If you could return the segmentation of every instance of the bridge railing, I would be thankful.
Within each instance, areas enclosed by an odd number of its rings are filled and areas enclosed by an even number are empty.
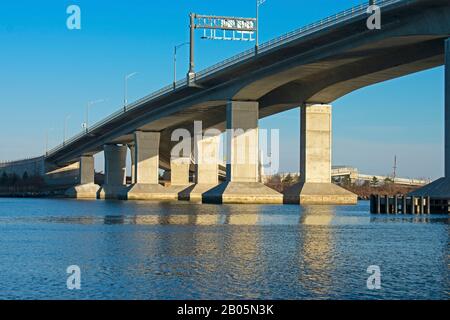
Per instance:
[[[330,26],[347,21],[357,16],[365,14],[369,5],[367,0],[364,3],[300,28],[282,35],[278,37],[261,44],[258,50],[258,54],[269,51],[284,44],[324,29]],[[81,138],[110,121],[122,115],[128,111],[132,110],[152,100],[162,96],[182,87],[187,86],[187,80],[183,79],[176,82],[175,89],[172,85],[168,85],[130,104],[125,108],[123,107],[112,114],[96,123],[84,131],[70,138],[63,143],[47,152],[46,156],[52,155],[71,143]],[[252,48],[231,57],[202,70],[196,74],[195,79],[198,80],[204,79],[212,74],[225,69],[233,65],[255,57],[255,49]],[[381,8],[396,3],[402,2],[406,0],[374,0],[375,4]]]

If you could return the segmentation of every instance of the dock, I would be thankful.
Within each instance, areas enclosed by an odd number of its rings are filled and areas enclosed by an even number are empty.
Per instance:
[[[450,211],[450,200],[437,199],[433,199],[430,197],[425,197],[407,196],[403,195],[399,196],[394,196],[372,195],[370,199],[370,212],[373,214],[410,214],[414,215],[419,214],[448,214]]]

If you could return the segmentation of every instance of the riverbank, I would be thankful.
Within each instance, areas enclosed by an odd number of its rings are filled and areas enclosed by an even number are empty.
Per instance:
[[[339,185],[343,188],[357,195],[359,200],[370,200],[371,195],[389,196],[402,195],[406,195],[420,187],[399,185],[390,183],[380,186],[369,186],[361,185],[363,186],[353,185]],[[48,187],[43,187],[40,191],[34,188],[28,189],[16,189],[0,188],[0,198],[61,198],[65,196],[65,192],[69,187],[60,188]],[[277,185],[266,183],[267,186],[281,193],[292,184],[281,184]]]
[[[413,191],[417,190],[420,187],[414,186],[410,186],[400,185],[392,183],[388,183],[390,184],[386,184],[379,186],[373,186],[363,185],[359,186],[355,185],[347,185],[349,186],[342,185],[343,188],[358,195],[359,200],[370,200],[370,195],[390,196],[390,197],[398,195],[406,195]]]
[[[337,183],[335,184],[357,195],[360,200],[370,200],[371,195],[389,196],[402,195],[406,195],[413,191],[421,187],[419,186],[415,186],[401,185],[390,182],[374,186],[369,183],[362,184],[342,183]],[[275,176],[270,180],[266,181],[266,185],[271,188],[281,193],[282,193],[293,185],[299,182],[299,176],[288,176],[283,179],[279,177]]]

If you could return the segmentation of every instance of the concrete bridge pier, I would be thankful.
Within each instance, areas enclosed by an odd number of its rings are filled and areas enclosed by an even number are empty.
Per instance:
[[[183,200],[183,192],[189,190],[192,185],[190,182],[190,175],[191,157],[172,157],[170,163],[170,186],[165,189],[167,194],[166,199]]]
[[[450,200],[450,37],[445,42],[445,85],[444,83],[445,107],[444,121],[445,131],[445,145],[444,154],[445,158],[444,162],[445,166],[445,176],[409,194],[410,196],[421,197],[429,197],[433,200]]]
[[[215,188],[203,194],[203,201],[209,203],[270,203],[279,204],[283,202],[283,195],[259,182],[259,141],[258,132],[259,106],[258,102],[246,101],[229,101],[227,107],[227,181],[221,184]]]
[[[126,164],[127,146],[123,145],[108,144],[104,146],[105,168],[105,180],[103,185],[100,191],[100,199],[126,199]]]
[[[284,192],[284,203],[307,204],[331,204],[336,205],[353,204],[357,204],[357,196],[354,194],[336,185],[331,183],[331,159],[332,137],[332,106],[321,104],[306,104],[301,109],[301,136],[300,161],[301,165],[300,172],[300,182]]]
[[[196,139],[194,148],[195,168],[194,185],[180,193],[180,200],[189,200],[193,202],[202,202],[204,193],[216,187],[219,183],[219,157],[220,135],[213,135],[211,136],[204,136]]]
[[[134,183],[128,188],[127,199],[132,200],[166,200],[177,199],[177,194],[170,190],[170,188],[165,188],[159,184],[159,158],[160,136],[160,132],[150,132],[136,131],[134,134],[134,144],[132,160],[133,164],[132,167],[134,170]]]
[[[187,186],[190,184],[189,179],[189,173],[191,161],[190,158],[185,157],[181,157],[179,158],[171,159],[170,165],[171,169],[171,186],[174,187],[180,187]]]
[[[94,156],[81,156],[79,163],[79,172],[78,185],[73,187],[66,191],[66,196],[71,198],[84,199],[95,199],[97,198],[100,187],[94,183],[95,174],[94,167]]]

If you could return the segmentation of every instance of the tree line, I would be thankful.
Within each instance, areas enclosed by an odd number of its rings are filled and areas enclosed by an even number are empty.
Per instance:
[[[43,177],[35,175],[30,175],[25,171],[21,176],[15,173],[9,174],[3,171],[0,175],[0,188],[4,190],[15,191],[33,191],[43,186],[44,184]]]

